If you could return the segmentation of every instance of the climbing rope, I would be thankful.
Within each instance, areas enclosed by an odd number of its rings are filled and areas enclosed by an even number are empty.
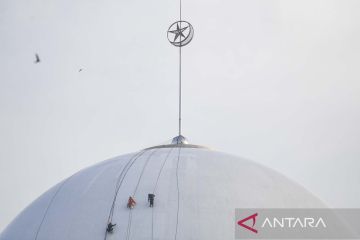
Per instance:
[[[174,148],[170,148],[170,149],[167,154],[163,161],[157,177],[155,185],[153,190],[153,194],[155,195],[157,188],[160,177],[163,169],[171,153]],[[153,240],[154,238],[154,208],[152,208],[152,222],[151,239]]]
[[[129,160],[125,166],[117,179],[115,194],[113,200],[112,205],[109,216],[108,222],[110,222],[112,219],[114,209],[116,202],[117,196],[124,179],[127,174],[129,170],[138,158],[142,156],[145,152],[145,150],[142,150],[142,151],[136,154],[131,158]]]
[[[164,167],[166,162],[167,162],[169,156],[174,148],[170,148],[170,149],[167,154],[162,164],[158,174],[156,182],[154,187],[153,192],[155,194],[158,184],[160,176]]]
[[[115,187],[115,193],[114,195],[112,204],[108,218],[108,219],[107,223],[111,223],[112,221],[114,210],[118,193],[123,182],[130,168],[131,168],[138,158],[140,158],[146,151],[146,149],[145,149],[133,155],[125,165],[122,170],[120,174],[117,179],[117,181]],[[108,239],[107,238],[107,231],[105,231],[105,233],[104,240]]]
[[[48,211],[53,202],[55,198],[62,188],[65,183],[66,182],[67,182],[69,178],[65,180],[58,188],[55,193],[52,197],[48,205],[47,206],[47,207],[40,223],[38,228],[36,232],[35,239],[36,240],[37,240],[38,236],[44,221],[46,216],[47,216]]]
[[[136,186],[134,190],[133,196],[135,196],[141,180],[146,167],[147,166],[149,161],[152,156],[158,149],[156,149],[152,151],[151,154],[150,153],[143,167],[140,175]]]
[[[182,145],[180,145],[178,153],[177,163],[176,170],[177,189],[177,207],[177,211],[176,226],[175,235],[174,239],[177,240],[178,228],[179,218],[180,202],[180,196],[179,181],[179,177],[178,173],[179,165],[180,156],[181,148]]]
[[[135,197],[136,194],[140,183],[145,170],[148,164],[148,163],[152,156],[158,149],[154,149],[156,150],[153,150],[146,160],[146,162],[145,162],[139,177],[137,184],[135,188],[132,196]],[[130,207],[128,219],[128,224],[126,234],[126,240],[130,239],[131,230],[132,220],[132,210]]]
[[[67,182],[74,176],[78,173],[75,173],[63,181],[56,191],[54,195],[52,197],[49,203],[46,208],[45,212],[41,221],[41,223],[40,223],[35,236],[35,240],[37,240],[39,234],[42,227],[44,221],[51,206],[56,197],[65,184]]]
[[[131,224],[132,220],[132,209],[130,209],[129,214],[128,220],[128,224],[126,232],[126,240],[130,239]]]

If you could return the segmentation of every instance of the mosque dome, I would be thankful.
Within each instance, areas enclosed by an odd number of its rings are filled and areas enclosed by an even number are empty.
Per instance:
[[[239,208],[262,208],[273,207],[278,208],[301,207],[325,207],[319,200],[302,187],[273,170],[247,160],[200,146],[188,144],[184,136],[173,139],[171,144],[152,147],[133,153],[124,155],[107,160],[78,172],[59,183],[43,194],[19,214],[0,236],[1,240],[17,239],[22,240],[57,240],[142,239],[156,239],[160,240],[171,239],[234,239],[234,209]],[[127,208],[129,196],[134,198],[136,205],[131,209]],[[155,194],[153,207],[149,206],[148,194]],[[115,224],[112,233],[107,232],[108,222]]]

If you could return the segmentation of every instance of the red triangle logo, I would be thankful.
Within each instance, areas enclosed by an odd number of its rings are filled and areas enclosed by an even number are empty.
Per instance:
[[[257,230],[253,228],[256,222],[256,218],[258,214],[259,213],[256,213],[243,219],[237,222],[240,226],[255,233],[259,233],[258,232]],[[250,221],[248,220],[252,219],[252,226],[246,225],[245,222]]]

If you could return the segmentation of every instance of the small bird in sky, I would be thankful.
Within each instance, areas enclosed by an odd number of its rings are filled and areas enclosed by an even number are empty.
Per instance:
[[[83,69],[81,67],[78,72],[81,72]]]
[[[36,60],[34,62],[35,64],[40,63],[40,59],[38,54],[36,52],[35,56]]]

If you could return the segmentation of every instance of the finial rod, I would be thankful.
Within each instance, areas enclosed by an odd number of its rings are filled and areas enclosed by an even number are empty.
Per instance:
[[[172,24],[169,28],[167,32],[167,36],[170,43],[175,46],[180,48],[179,49],[179,75],[178,73],[179,81],[179,97],[178,102],[179,100],[178,123],[178,135],[181,135],[182,129],[182,47],[187,45],[192,40],[194,32],[194,30],[192,26],[189,22],[185,21],[182,20],[182,0],[179,0],[179,21],[176,22]]]
[[[181,134],[181,127],[182,121],[181,123],[182,103],[182,77],[182,55],[182,34],[180,34],[180,38],[179,57],[179,137]],[[180,30],[182,27],[182,0],[179,0],[179,12]]]
[[[181,72],[182,74],[181,63],[182,59],[181,58],[182,56],[181,51],[182,47],[180,45],[179,52],[179,135],[181,135],[181,116],[182,110],[181,112],[182,108],[182,83],[181,79],[182,81],[181,74],[182,76]],[[181,41],[181,36],[180,39]]]

